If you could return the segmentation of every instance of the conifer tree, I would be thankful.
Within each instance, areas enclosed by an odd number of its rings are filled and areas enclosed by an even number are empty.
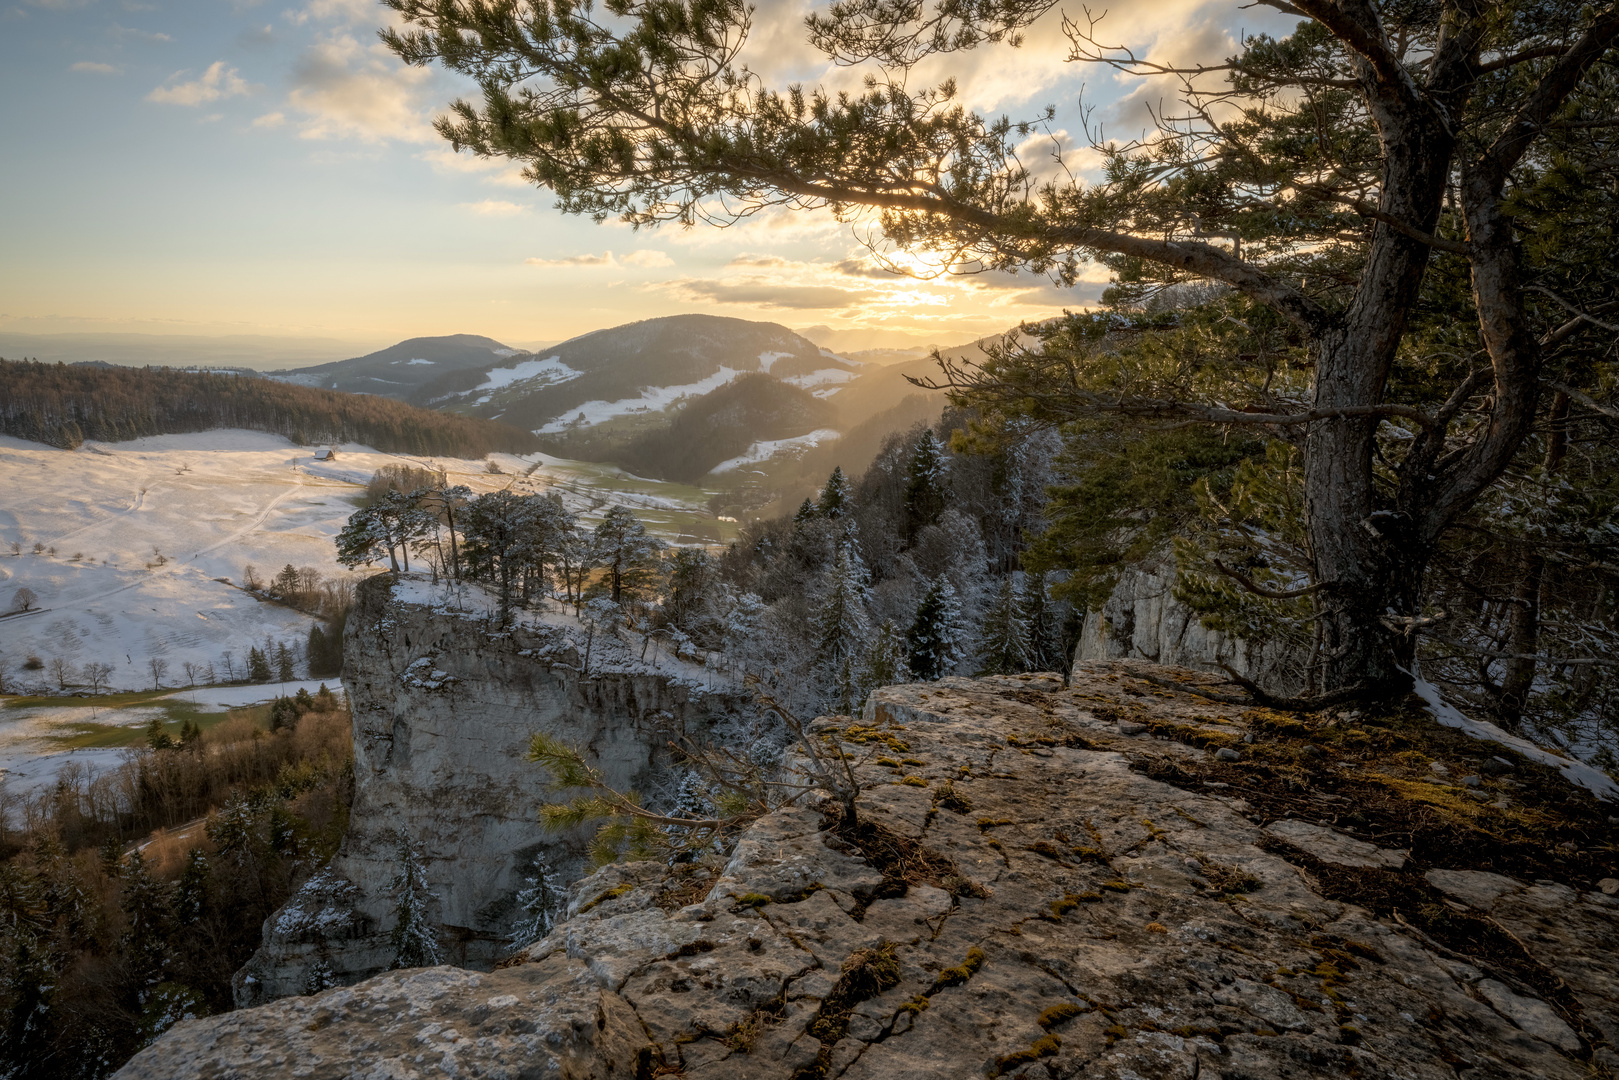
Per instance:
[[[849,481],[839,465],[835,467],[821,493],[817,508],[820,515],[828,518],[835,519],[843,516],[848,512],[851,491]]]
[[[940,577],[929,589],[920,603],[914,620],[906,635],[910,656],[909,664],[912,674],[919,680],[932,681],[949,674],[960,660],[963,630],[960,624],[960,605],[954,589],[947,577]]]
[[[907,466],[907,477],[904,497],[906,542],[911,544],[921,530],[936,521],[944,510],[948,502],[947,469],[943,448],[930,427],[922,431]]]
[[[286,682],[294,680],[295,676],[293,656],[292,651],[284,641],[277,644],[276,657],[277,677],[279,681]]]
[[[391,939],[394,955],[389,969],[413,968],[436,965],[443,961],[435,926],[431,922],[430,907],[436,897],[429,890],[419,856],[407,840],[401,840],[398,851],[398,870],[388,885],[395,899],[394,922]]]
[[[524,887],[517,892],[516,899],[521,915],[513,930],[511,944],[514,952],[544,938],[554,925],[566,894],[556,874],[537,856],[528,873],[524,878]]]
[[[799,525],[814,519],[818,516],[818,509],[813,499],[806,497],[793,517],[794,524]]]
[[[250,648],[248,658],[248,681],[261,683],[270,681],[272,677],[270,666],[265,654],[255,646]]]
[[[338,981],[331,967],[328,959],[324,956],[319,956],[307,971],[301,990],[303,996],[311,996],[338,985]]]
[[[993,599],[985,611],[977,642],[977,649],[980,659],[979,674],[1015,674],[1028,670],[1030,665],[1028,650],[1028,626],[1024,618],[1020,599],[1015,589],[1012,576],[1003,577]]]
[[[1019,599],[1021,613],[1027,629],[1027,652],[1031,669],[1039,671],[1063,671],[1065,667],[1058,610],[1048,598],[1045,572],[1025,572]]]
[[[876,630],[865,658],[861,679],[863,694],[869,694],[871,690],[908,681],[910,677],[908,644],[904,636],[891,620],[884,620]]]
[[[211,869],[205,854],[201,848],[193,848],[189,854],[187,863],[175,888],[174,903],[174,921],[181,928],[189,926],[201,919],[207,900],[208,885]]]
[[[840,546],[823,588],[814,616],[815,658],[829,706],[842,713],[851,713],[856,706],[860,688],[860,665],[869,628],[865,607],[865,568],[850,544]]]
[[[613,506],[593,533],[592,542],[593,555],[596,563],[606,571],[611,601],[622,606],[627,596],[633,600],[650,589],[656,576],[657,555],[665,545],[647,533],[644,526],[627,507]]]
[[[138,849],[125,859],[121,883],[121,904],[125,925],[121,953],[138,985],[145,987],[160,981],[166,961],[172,908],[167,885],[152,875]]]
[[[299,579],[298,570],[289,562],[276,576],[273,582],[273,588],[278,595],[286,597],[298,591]]]

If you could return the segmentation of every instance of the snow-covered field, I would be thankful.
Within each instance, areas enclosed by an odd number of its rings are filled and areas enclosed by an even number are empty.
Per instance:
[[[297,682],[187,689],[110,707],[88,697],[68,705],[60,699],[44,704],[28,704],[25,699],[0,699],[0,775],[7,798],[23,797],[55,781],[64,768],[74,765],[99,773],[123,763],[127,747],[143,741],[145,728],[154,717],[162,720],[172,730],[178,716],[194,719],[206,726],[210,720],[223,719],[229,709],[268,701],[281,694],[294,694],[301,688],[315,693],[323,681],[309,680]],[[336,679],[326,682],[330,690],[339,691]]]
[[[248,649],[269,640],[302,646],[313,619],[239,589],[248,563],[267,579],[284,566],[313,567],[332,579],[352,575],[336,564],[333,538],[355,508],[355,498],[377,468],[405,463],[438,468],[478,492],[513,486],[526,491],[556,490],[587,525],[612,505],[621,502],[647,514],[650,528],[698,513],[703,492],[679,488],[664,496],[656,482],[592,476],[557,458],[492,455],[503,472],[488,473],[486,462],[383,454],[362,446],[339,446],[335,461],[315,462],[312,450],[275,435],[246,431],[217,431],[85,446],[73,452],[0,436],[0,670],[7,691],[57,691],[53,660],[67,664],[75,684],[88,662],[112,665],[111,688],[130,690],[153,687],[152,659],[168,664],[163,685],[185,685],[187,663],[225,679],[231,666],[240,674]],[[11,615],[22,589],[32,592],[34,611]],[[25,668],[32,656],[45,666]],[[690,525],[670,524],[671,535]]]

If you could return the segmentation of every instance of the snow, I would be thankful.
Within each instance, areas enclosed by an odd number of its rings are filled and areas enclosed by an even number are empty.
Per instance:
[[[314,567],[330,579],[351,576],[335,563],[333,539],[351,513],[360,487],[383,465],[404,463],[441,468],[478,492],[510,483],[510,476],[484,474],[483,461],[413,458],[346,444],[336,462],[314,463],[311,450],[259,431],[223,431],[157,436],[116,444],[90,443],[74,452],[9,438],[0,444],[0,614],[11,611],[17,589],[30,588],[39,610],[0,617],[0,669],[9,690],[56,690],[47,671],[24,671],[26,657],[63,658],[77,671],[90,661],[113,665],[112,688],[137,689],[151,686],[150,659],[167,660],[169,685],[185,682],[184,663],[213,664],[224,679],[223,651],[231,649],[238,672],[249,648],[268,638],[302,648],[313,618],[236,588],[248,563],[268,578],[286,564]],[[31,552],[36,541],[57,554]],[[22,554],[9,554],[14,541]]]
[[[758,359],[760,367],[760,371],[768,373],[775,362],[780,359],[794,355],[790,352],[780,352],[766,351],[760,353]]]
[[[819,369],[803,375],[787,377],[781,381],[798,387],[808,389],[844,383],[857,377],[858,373],[838,368]]]
[[[748,465],[764,461],[783,453],[802,452],[823,442],[838,438],[841,433],[832,429],[818,429],[803,435],[779,440],[759,441],[752,444],[744,454],[725,461],[714,467],[711,473],[723,473]]]
[[[419,366],[434,365],[437,361],[419,358],[412,358],[404,362],[409,366]]]
[[[1570,782],[1589,789],[1600,798],[1611,800],[1619,799],[1619,785],[1603,771],[1585,763],[1556,755],[1518,736],[1512,735],[1492,723],[1472,719],[1444,700],[1438,688],[1419,675],[1414,678],[1414,688],[1427,704],[1438,722],[1444,726],[1459,729],[1474,738],[1497,743],[1519,752],[1525,757],[1559,770]]]
[[[569,381],[580,376],[582,372],[573,369],[562,363],[559,356],[552,356],[541,360],[527,360],[510,367],[492,369],[487,373],[486,380],[468,392],[473,393],[503,389],[519,382],[538,381],[540,385],[551,385]]]
[[[591,401],[570,409],[566,415],[553,420],[535,431],[536,434],[550,434],[567,430],[579,416],[584,416],[583,426],[590,426],[621,416],[664,409],[685,397],[702,395],[729,383],[742,372],[722,366],[716,373],[700,381],[688,384],[646,388],[639,397],[608,401]]]

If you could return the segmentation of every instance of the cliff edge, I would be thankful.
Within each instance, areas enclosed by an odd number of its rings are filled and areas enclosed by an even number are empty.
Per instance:
[[[1417,712],[1304,718],[1214,703],[1174,690],[1197,676],[1137,663],[1083,664],[1069,689],[1050,676],[947,681],[879,690],[862,717],[817,720],[817,737],[838,741],[860,760],[856,821],[843,820],[833,799],[804,800],[755,821],[716,874],[646,862],[608,866],[571,887],[567,920],[509,964],[489,973],[442,967],[388,973],[351,986],[177,1025],[117,1074],[127,1080],[176,1077],[752,1078],[1095,1077],[1591,1077],[1619,1068],[1619,910],[1608,807],[1543,767],[1441,728]]]

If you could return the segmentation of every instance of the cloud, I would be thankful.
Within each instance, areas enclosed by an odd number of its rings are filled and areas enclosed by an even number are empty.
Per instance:
[[[522,176],[521,168],[510,161],[502,158],[486,158],[468,153],[458,153],[446,147],[441,146],[416,154],[417,159],[429,163],[436,171],[477,175],[487,183],[507,187],[532,188],[533,184]]]
[[[506,201],[488,199],[477,202],[459,204],[460,208],[485,216],[512,216],[528,212],[530,207],[517,203]]]
[[[71,65],[69,70],[73,72],[110,75],[120,73],[120,69],[112,65],[98,62],[80,61]]]
[[[876,294],[869,290],[854,290],[828,286],[802,286],[778,285],[767,282],[741,282],[735,283],[707,280],[686,280],[671,283],[671,287],[688,298],[706,300],[718,303],[796,310],[840,309],[873,298]]]
[[[119,40],[128,39],[150,42],[172,42],[172,37],[163,33],[146,31],[113,24],[108,29],[107,33],[112,37]]]
[[[294,85],[285,102],[290,110],[303,114],[301,136],[310,139],[354,139],[375,143],[393,139],[412,142],[428,142],[436,138],[428,120],[423,94],[432,71],[404,66],[380,42],[366,47],[350,34],[338,34],[309,47],[300,58],[294,70]]]
[[[524,261],[526,265],[546,267],[612,267],[631,266],[645,268],[669,267],[675,264],[665,252],[647,249],[617,256],[610,250],[600,255],[588,254],[549,259],[529,258]]]
[[[555,259],[529,258],[524,260],[526,265],[545,267],[579,267],[612,266],[616,265],[612,253],[609,251],[601,255],[581,255],[565,257]]]
[[[381,17],[375,0],[311,0],[301,10],[287,13],[287,18],[296,25],[303,25],[312,21],[353,25],[372,25]]]
[[[278,111],[262,115],[253,120],[251,126],[259,128],[273,129],[285,126],[286,118],[284,114]]]
[[[235,68],[226,68],[224,61],[216,61],[197,79],[187,82],[175,82],[187,72],[177,72],[162,86],[156,88],[147,95],[147,99],[154,102],[190,106],[197,106],[226,98],[248,94],[252,88],[239,77]]]

